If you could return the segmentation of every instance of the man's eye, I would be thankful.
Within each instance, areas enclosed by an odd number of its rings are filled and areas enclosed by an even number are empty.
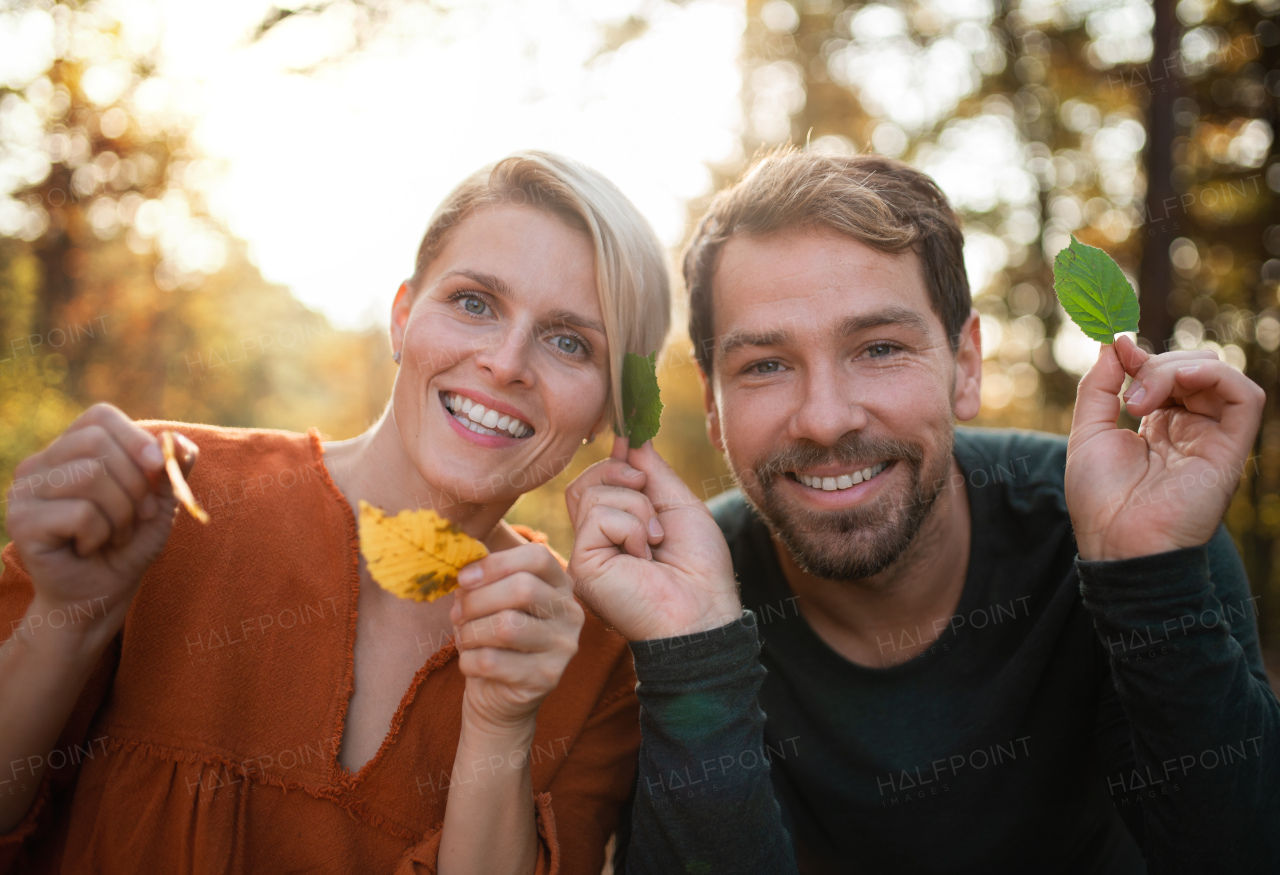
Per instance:
[[[553,340],[554,345],[562,352],[572,355],[578,355],[582,348],[582,344],[580,340],[570,335],[557,335]]]
[[[778,373],[781,369],[781,363],[774,361],[765,361],[754,364],[751,369],[755,373],[763,374]]]
[[[878,343],[870,346],[867,350],[868,356],[874,358],[883,357],[890,354],[897,349],[893,344],[885,343]]]
[[[484,315],[488,309],[488,304],[476,296],[467,296],[462,299],[462,303],[465,310],[472,315]]]

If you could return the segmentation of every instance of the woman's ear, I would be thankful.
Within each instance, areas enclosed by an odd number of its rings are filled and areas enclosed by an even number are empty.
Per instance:
[[[392,305],[390,327],[390,337],[393,354],[401,354],[405,330],[413,302],[413,294],[407,282],[403,282],[398,289]]]

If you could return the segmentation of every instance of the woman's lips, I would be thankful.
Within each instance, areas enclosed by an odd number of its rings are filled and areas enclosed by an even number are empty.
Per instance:
[[[534,429],[530,424],[517,416],[509,414],[485,405],[469,395],[452,391],[443,391],[439,393],[443,404],[453,419],[470,432],[485,436],[498,436],[522,439],[534,433]]]

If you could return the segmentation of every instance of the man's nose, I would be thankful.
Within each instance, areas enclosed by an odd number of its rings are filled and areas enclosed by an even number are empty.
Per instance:
[[[851,376],[837,366],[827,366],[807,372],[791,418],[789,434],[792,439],[804,439],[822,446],[832,446],[851,431],[859,431],[867,427],[868,415]]]

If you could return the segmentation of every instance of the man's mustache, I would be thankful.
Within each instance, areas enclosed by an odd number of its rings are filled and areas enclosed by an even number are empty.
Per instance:
[[[766,484],[785,473],[826,466],[852,467],[856,463],[868,466],[884,461],[904,461],[914,469],[919,469],[924,457],[923,447],[915,443],[895,438],[852,433],[848,433],[830,447],[811,443],[799,443],[776,450],[752,467],[759,483]]]

